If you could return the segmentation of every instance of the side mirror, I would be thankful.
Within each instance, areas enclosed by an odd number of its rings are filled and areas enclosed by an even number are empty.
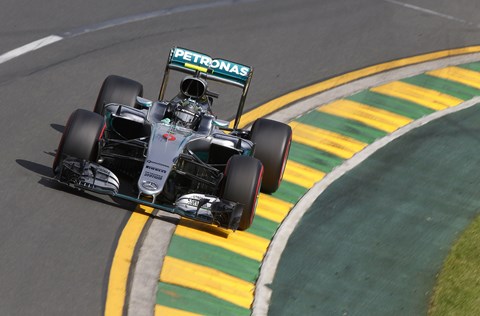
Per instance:
[[[139,96],[137,96],[136,99],[136,105],[141,109],[146,109],[151,107],[153,103],[153,101],[143,98]]]
[[[227,128],[229,126],[230,122],[228,121],[217,119],[216,118],[213,122],[214,125],[217,126],[224,128]]]

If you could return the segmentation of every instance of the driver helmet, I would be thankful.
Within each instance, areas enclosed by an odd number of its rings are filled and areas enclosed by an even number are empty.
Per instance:
[[[191,128],[197,121],[200,116],[199,114],[201,109],[194,100],[190,99],[186,99],[179,102],[175,110],[175,117],[177,118],[177,122],[186,127]]]

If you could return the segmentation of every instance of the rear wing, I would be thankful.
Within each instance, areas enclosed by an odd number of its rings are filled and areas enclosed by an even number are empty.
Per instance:
[[[248,66],[224,59],[213,59],[208,55],[191,50],[178,47],[174,47],[170,52],[166,67],[164,76],[159,94],[159,100],[163,99],[166,88],[170,69],[175,70],[189,74],[196,75],[202,78],[216,81],[232,85],[242,89],[242,94],[236,116],[234,125],[234,129],[237,129],[243,110],[246,97],[253,73],[253,68]]]

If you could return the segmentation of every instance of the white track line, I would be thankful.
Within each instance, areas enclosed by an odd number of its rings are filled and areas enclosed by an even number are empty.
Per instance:
[[[116,27],[131,23],[147,20],[164,16],[177,14],[187,12],[196,11],[231,5],[260,1],[261,0],[216,0],[218,1],[178,6],[160,10],[133,15],[114,19],[78,28],[56,35],[51,35],[12,50],[0,55],[0,64],[4,63],[12,59],[46,46],[62,40],[114,27]]]
[[[64,39],[63,37],[55,35],[51,35],[35,41],[7,52],[1,55],[0,56],[0,64],[4,63],[12,59],[25,54],[29,52],[34,51],[41,48]]]
[[[94,32],[131,23],[143,21],[160,17],[182,13],[186,12],[197,11],[214,8],[258,1],[261,0],[216,0],[218,1],[211,2],[182,5],[164,9],[117,18],[105,21],[91,25],[74,29],[61,34],[66,37],[74,37],[88,33]]]
[[[439,12],[424,8],[414,5],[394,0],[383,0],[389,3],[398,5],[407,8],[433,15],[450,20],[470,25],[473,25],[477,27],[479,26],[474,24],[465,20],[450,15],[444,14]]]

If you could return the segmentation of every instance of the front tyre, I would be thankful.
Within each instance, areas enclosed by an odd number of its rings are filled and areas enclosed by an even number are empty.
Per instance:
[[[238,229],[241,230],[245,230],[249,228],[253,221],[262,179],[263,171],[263,167],[260,161],[252,157],[236,155],[230,158],[227,164],[225,172],[225,182],[223,187],[222,198],[230,201],[239,203],[244,206]]]
[[[98,143],[103,133],[105,127],[105,123],[103,117],[96,113],[82,109],[78,109],[72,113],[66,125],[65,129],[58,147],[53,166],[53,171],[55,175],[58,171],[58,166],[63,159],[68,156],[76,158],[83,159],[90,161],[96,161],[98,154]]]
[[[289,153],[292,137],[292,131],[291,127],[283,123],[262,118],[256,120],[252,126],[250,139],[255,145],[255,150],[254,157],[260,160],[265,168],[262,184],[262,192],[269,193],[274,193],[278,188],[282,180]]]
[[[143,97],[143,85],[136,81],[123,77],[115,75],[109,75],[104,81],[101,88],[93,111],[104,116],[105,109],[105,105],[112,103],[116,103],[133,107],[135,107],[137,96]]]

